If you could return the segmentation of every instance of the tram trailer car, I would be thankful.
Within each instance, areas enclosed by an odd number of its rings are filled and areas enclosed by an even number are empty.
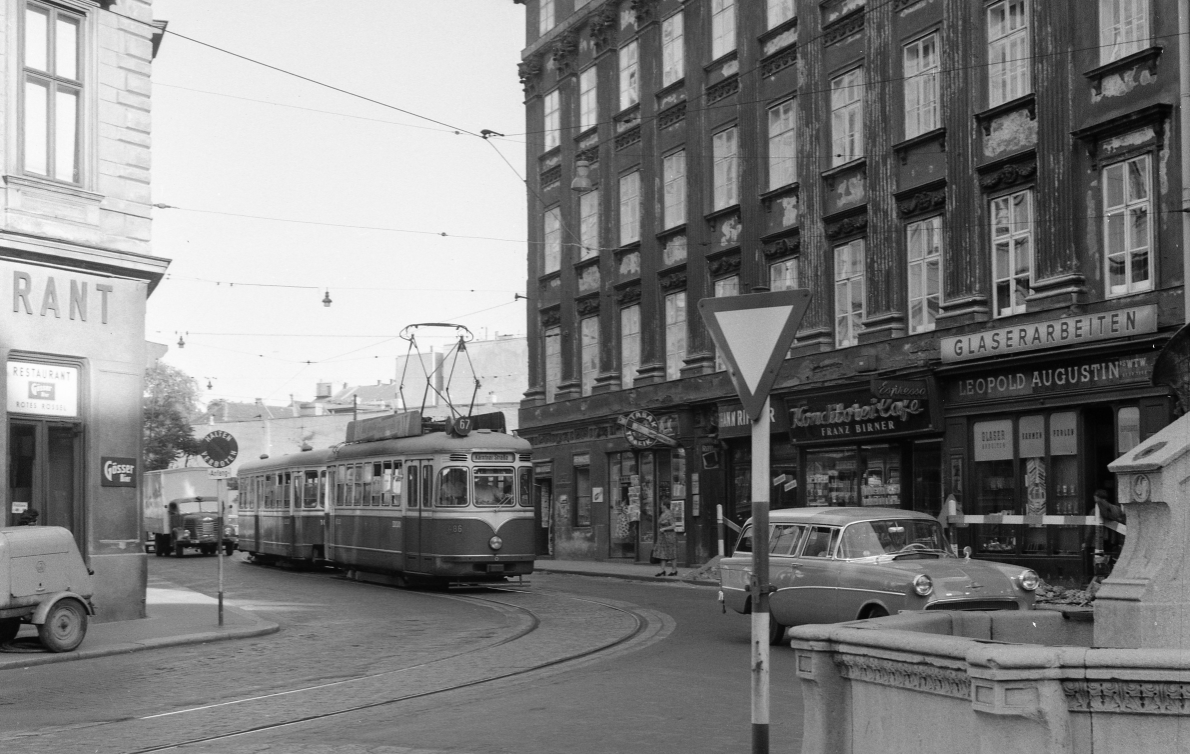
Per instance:
[[[319,450],[244,463],[239,468],[240,501],[239,548],[258,561],[325,562],[341,568],[394,576],[399,583],[411,581],[468,583],[497,580],[532,573],[535,553],[531,444],[526,440],[492,429],[441,431],[398,437],[349,427],[348,436],[379,437]],[[408,412],[400,423],[421,430],[419,412]]]

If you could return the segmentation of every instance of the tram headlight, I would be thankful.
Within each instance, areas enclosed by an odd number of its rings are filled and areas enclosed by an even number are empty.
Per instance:
[[[489,539],[489,547],[493,550],[497,551],[501,549],[503,545],[502,539],[498,536],[494,536]]]

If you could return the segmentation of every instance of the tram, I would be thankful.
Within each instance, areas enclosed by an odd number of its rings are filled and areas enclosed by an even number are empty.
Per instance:
[[[347,441],[339,446],[244,463],[238,470],[240,489],[239,548],[258,562],[326,563],[346,569],[391,576],[398,583],[416,582],[463,583],[491,581],[532,573],[534,563],[534,523],[531,447],[529,441],[504,433],[502,414],[465,417],[438,425],[423,423],[419,411],[351,422]],[[499,418],[486,423],[496,428],[479,428],[485,416]]]

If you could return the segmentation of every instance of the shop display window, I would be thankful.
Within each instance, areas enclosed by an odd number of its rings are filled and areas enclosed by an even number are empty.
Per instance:
[[[936,441],[919,441],[914,443],[912,450],[912,510],[936,515],[940,512],[943,498],[942,491],[942,465],[941,443]]]
[[[860,455],[863,471],[860,487],[862,506],[899,507],[901,486],[901,455],[899,446],[881,445],[861,446]]]
[[[654,542],[654,531],[655,511],[654,507],[656,484],[654,457],[653,453],[642,453],[639,459],[639,494],[640,506],[639,539],[642,544]]]
[[[798,464],[798,449],[793,443],[787,440],[774,440],[771,447],[771,476],[774,481],[770,491],[771,510],[790,508],[797,506]]]
[[[735,503],[735,512],[737,517],[745,518],[750,515],[752,494],[751,493],[751,450],[749,446],[743,445],[737,445],[731,449],[731,462],[733,493],[733,499]]]
[[[858,505],[858,454],[854,448],[849,449],[808,452],[806,456],[806,477],[807,481],[806,500],[807,506],[851,506]]]
[[[1012,419],[997,420],[974,423],[974,498],[969,513],[979,515],[1002,513],[1012,514],[1016,512],[1014,491],[1015,483],[1014,465],[1015,437]],[[975,550],[982,553],[1015,552],[1017,548],[1015,526],[982,525],[977,528]]]

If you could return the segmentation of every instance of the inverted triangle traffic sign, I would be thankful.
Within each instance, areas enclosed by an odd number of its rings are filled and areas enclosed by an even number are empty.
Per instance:
[[[698,307],[714,343],[727,365],[729,374],[745,409],[752,421],[757,421],[776,378],[780,366],[793,342],[797,330],[808,306],[811,295],[810,290],[799,289],[700,299]]]

